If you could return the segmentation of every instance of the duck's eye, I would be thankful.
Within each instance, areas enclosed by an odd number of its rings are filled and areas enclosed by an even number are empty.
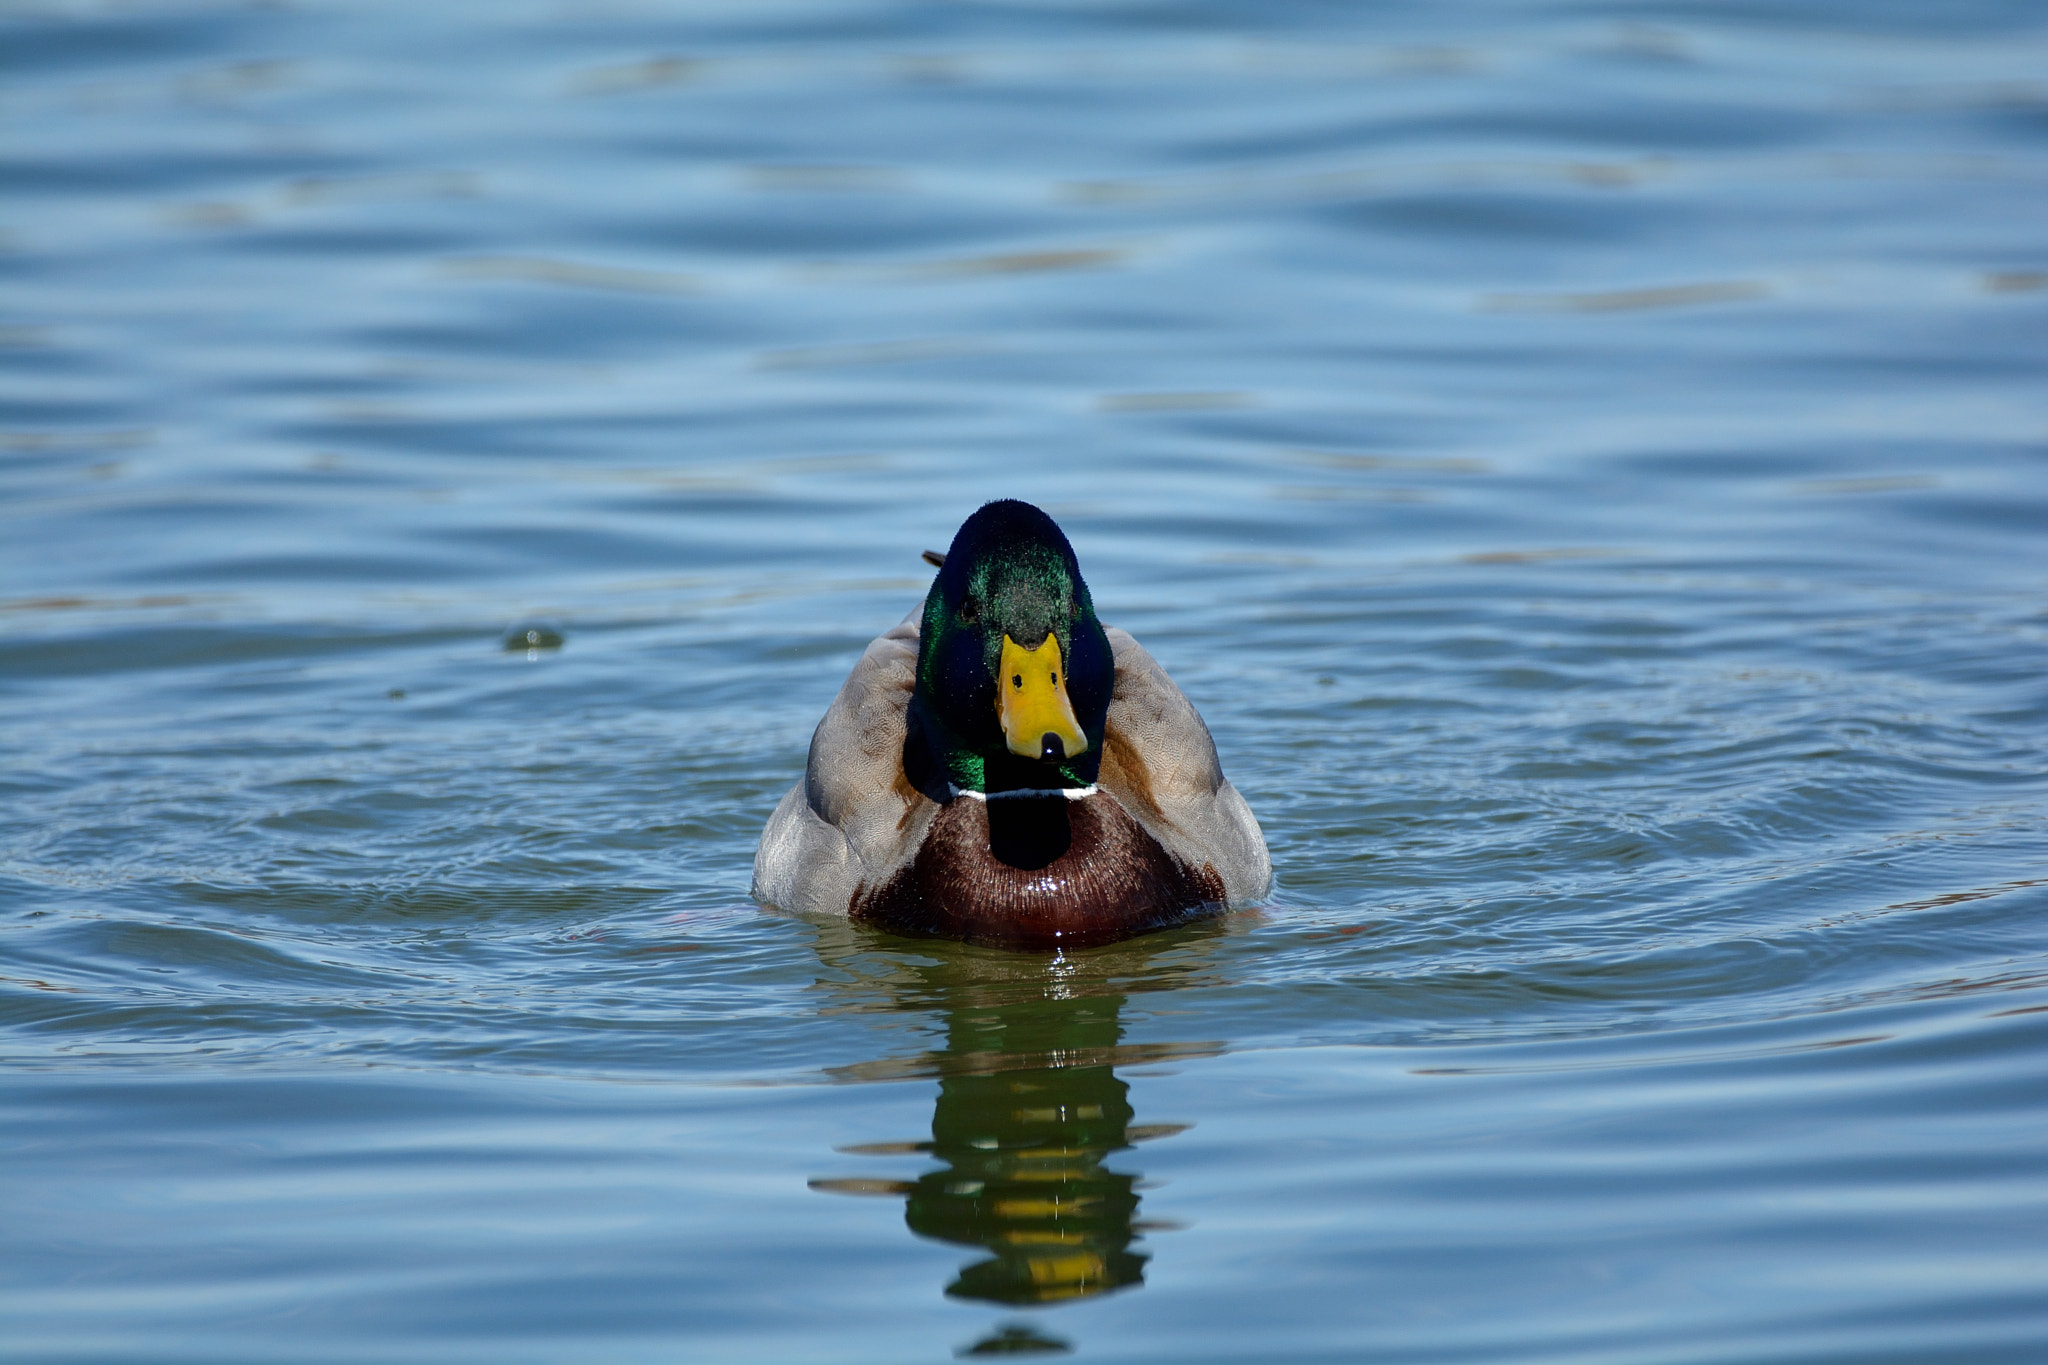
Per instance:
[[[1022,679],[1021,674],[1013,675],[1013,687],[1018,690],[1021,690],[1022,684]]]
[[[978,605],[974,600],[970,599],[963,603],[959,610],[959,618],[963,623],[972,624],[978,619]]]

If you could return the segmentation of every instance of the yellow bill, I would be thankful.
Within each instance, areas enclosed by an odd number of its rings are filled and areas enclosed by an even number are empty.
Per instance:
[[[1055,634],[1049,632],[1042,644],[1028,649],[1015,643],[1008,634],[1004,634],[998,683],[997,708],[1009,751],[1025,757],[1058,761],[1082,755],[1090,746],[1077,721],[1066,690],[1061,651]]]

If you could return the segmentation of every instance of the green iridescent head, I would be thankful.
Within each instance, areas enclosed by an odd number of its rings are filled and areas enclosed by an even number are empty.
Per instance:
[[[1052,518],[1025,502],[1005,499],[984,505],[961,525],[926,599],[910,722],[912,740],[936,776],[960,789],[982,792],[1088,786],[1095,782],[1114,677],[1113,655],[1070,545]]]

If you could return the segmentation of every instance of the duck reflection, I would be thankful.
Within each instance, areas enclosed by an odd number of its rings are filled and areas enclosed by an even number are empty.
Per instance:
[[[962,1271],[947,1294],[1014,1305],[1092,1296],[1142,1281],[1146,1255],[1130,1251],[1139,1202],[1135,1175],[1109,1170],[1105,1159],[1129,1145],[1128,1085],[1105,1064],[1026,1067],[947,1077],[940,1082],[928,1152],[946,1168],[921,1175],[907,1195],[906,1222],[914,1233],[994,1253]],[[1120,1035],[1117,998],[1049,1002],[1037,1009],[962,1010],[949,1023],[949,1049],[956,1055],[1098,1053],[1115,1047]]]
[[[837,1077],[851,1081],[940,1077],[929,1142],[871,1142],[839,1150],[872,1156],[923,1154],[941,1165],[911,1180],[821,1179],[811,1186],[825,1192],[901,1195],[911,1232],[986,1253],[963,1268],[944,1291],[951,1297],[1015,1306],[1050,1305],[1142,1285],[1148,1253],[1132,1247],[1145,1233],[1171,1226],[1139,1220],[1141,1175],[1111,1167],[1110,1159],[1138,1142],[1183,1131],[1185,1124],[1135,1124],[1128,1086],[1115,1067],[1218,1053],[1219,1044],[1124,1044],[1117,965],[1149,965],[1127,953],[1091,955],[1083,972],[1072,963],[994,954],[953,944],[854,962],[860,947],[840,941],[821,946],[821,955],[859,973],[851,994],[884,983],[887,996],[851,1007],[938,1011],[945,1024],[945,1045],[928,1053],[843,1068]],[[1176,961],[1166,975],[1184,983],[1188,961]]]

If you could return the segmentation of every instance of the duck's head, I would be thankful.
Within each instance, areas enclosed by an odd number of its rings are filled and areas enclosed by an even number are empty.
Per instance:
[[[935,770],[924,774],[971,792],[1087,787],[1096,780],[1114,677],[1113,655],[1068,540],[1048,515],[1023,501],[1005,500],[986,504],[967,519],[954,538],[925,602],[911,718],[912,744]]]

